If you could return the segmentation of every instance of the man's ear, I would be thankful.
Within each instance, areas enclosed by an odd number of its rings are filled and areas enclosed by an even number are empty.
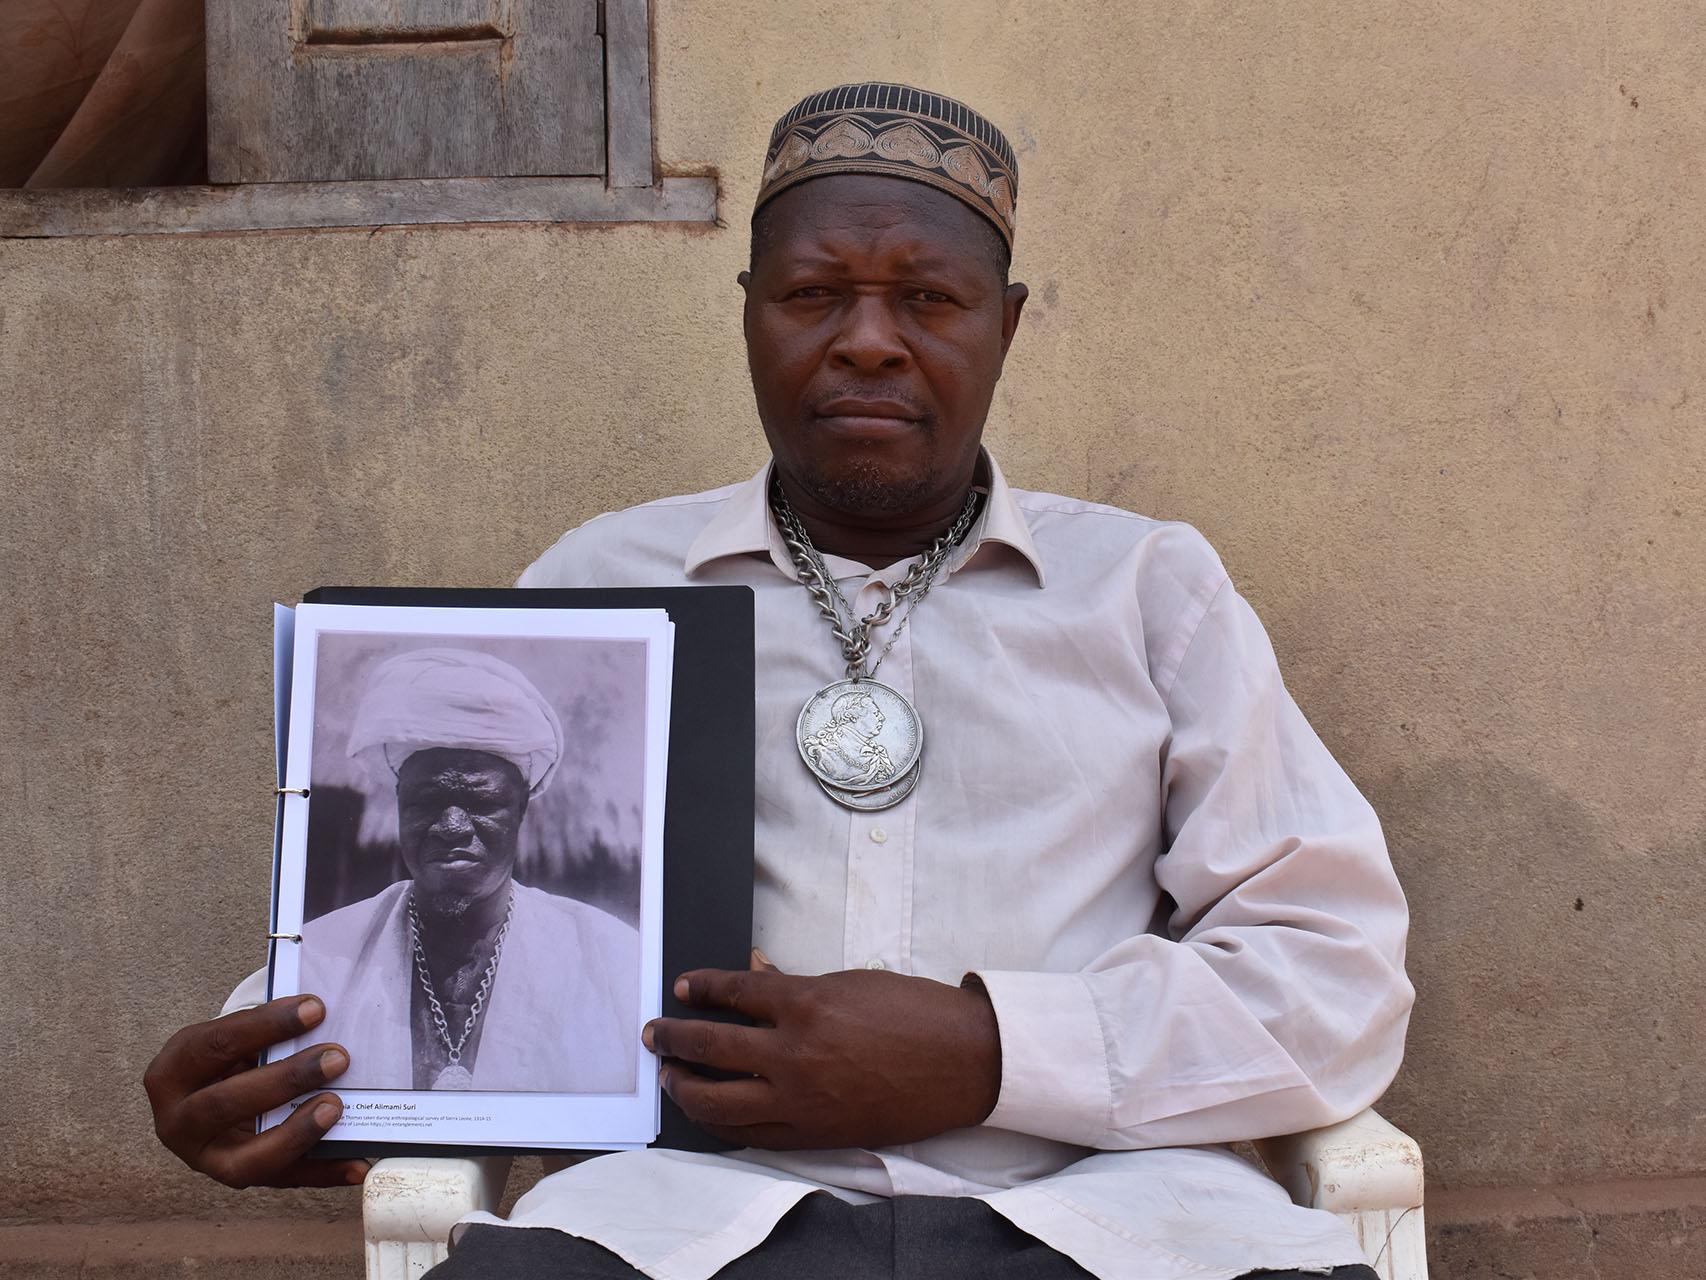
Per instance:
[[[1023,309],[1029,295],[1028,286],[1019,282],[1012,282],[1005,288],[1002,301],[1003,316],[1002,331],[1002,353],[1004,358],[1016,332]]]
[[[743,291],[741,318],[743,336],[748,345],[750,358],[751,331],[754,303],[752,292],[752,274],[750,270],[742,270],[737,275],[737,280]]]

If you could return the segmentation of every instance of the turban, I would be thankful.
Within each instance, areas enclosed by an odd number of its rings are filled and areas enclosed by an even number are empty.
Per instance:
[[[432,748],[455,748],[482,751],[513,762],[533,795],[539,794],[552,778],[564,750],[563,730],[555,711],[528,678],[510,664],[477,650],[445,647],[416,649],[392,657],[375,667],[356,710],[347,754],[366,758],[396,775],[411,753]]]
[[[773,128],[754,212],[784,190],[805,180],[834,173],[872,173],[926,183],[963,201],[995,226],[1010,250],[1013,242],[1018,184],[1016,158],[1005,136],[983,116],[954,100],[904,85],[875,82],[842,86],[810,95],[785,114]]]

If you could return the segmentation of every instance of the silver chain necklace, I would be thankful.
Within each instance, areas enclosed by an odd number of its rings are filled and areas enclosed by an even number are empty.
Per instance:
[[[422,930],[413,892],[409,896],[408,910],[414,959],[421,985],[428,1002],[438,1036],[448,1052],[449,1064],[437,1076],[431,1087],[435,1089],[470,1089],[474,1081],[471,1072],[461,1064],[462,1054],[482,1012],[497,970],[502,949],[513,916],[514,894],[511,889],[504,919],[497,936],[492,956],[487,965],[459,1038],[452,1040],[447,1019],[431,977],[422,942]]]
[[[864,811],[885,809],[907,798],[919,780],[923,741],[922,722],[915,707],[903,694],[873,678],[933,585],[953,549],[964,539],[978,513],[980,494],[974,488],[953,523],[889,591],[873,612],[859,619],[778,484],[772,483],[771,502],[781,536],[796,566],[798,577],[831,629],[845,660],[845,678],[816,691],[802,708],[795,730],[801,757],[826,794],[844,807]],[[871,663],[871,632],[887,623],[904,602],[905,607],[887,644]]]

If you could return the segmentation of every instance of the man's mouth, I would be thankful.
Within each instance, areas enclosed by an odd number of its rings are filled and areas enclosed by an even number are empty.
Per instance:
[[[432,852],[428,856],[428,861],[433,864],[454,871],[478,866],[483,860],[477,853],[467,849],[447,849]]]
[[[896,400],[858,397],[839,397],[816,407],[815,416],[825,425],[835,428],[888,432],[906,428],[918,422],[922,416],[915,407]]]

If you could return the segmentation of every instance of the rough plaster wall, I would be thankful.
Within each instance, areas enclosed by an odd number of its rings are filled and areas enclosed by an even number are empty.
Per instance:
[[[1705,107],[1696,6],[1659,0],[1400,4],[798,4],[657,0],[658,149],[666,170],[720,172],[727,228],[510,228],[19,242],[0,245],[0,725],[1,974],[7,975],[0,1067],[9,1160],[0,1163],[0,1217],[340,1212],[348,1196],[234,1196],[184,1175],[151,1143],[137,1077],[169,1027],[209,1010],[259,957],[270,834],[267,605],[320,582],[503,583],[563,528],[603,508],[742,477],[762,458],[744,381],[734,277],[769,120],[810,87],[873,74],[917,80],[977,103],[1010,131],[1023,164],[1018,274],[1034,291],[990,430],[1014,479],[1198,523],[1268,622],[1297,697],[1383,812],[1417,914],[1411,965],[1421,992],[1408,1064],[1384,1109],[1423,1141],[1435,1187],[1677,1174],[1706,1166],[1703,891],[1706,887],[1706,683],[1700,677],[1706,502],[1700,362],[1706,347]]]

